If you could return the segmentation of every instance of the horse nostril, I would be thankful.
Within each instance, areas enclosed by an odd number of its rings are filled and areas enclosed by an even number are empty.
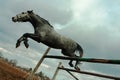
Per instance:
[[[14,18],[15,17],[12,17],[12,21]]]
[[[15,22],[15,18],[13,17],[12,16],[12,21]]]

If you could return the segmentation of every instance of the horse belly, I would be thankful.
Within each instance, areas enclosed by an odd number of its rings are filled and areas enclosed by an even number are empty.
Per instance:
[[[69,50],[71,51],[72,49],[72,51],[75,50],[75,49],[77,46],[76,42],[71,39],[67,38],[66,38],[64,42],[64,49]]]
[[[74,51],[77,46],[76,42],[70,39],[65,37],[60,37],[62,38],[54,39],[50,44],[50,46],[57,49],[64,49],[68,51]]]
[[[47,36],[45,40],[41,42],[48,46],[56,49],[63,49],[64,45],[62,41],[61,40],[60,35],[59,37],[57,36]]]
[[[55,43],[57,42],[54,41],[43,41],[42,43],[52,48],[58,49],[62,49],[61,45]]]
[[[65,37],[61,35],[54,31],[53,31],[49,33],[46,33],[46,37],[45,35],[42,41],[42,43],[50,47],[57,49],[68,49],[68,50],[72,49],[76,47],[76,42],[75,42],[71,39]]]

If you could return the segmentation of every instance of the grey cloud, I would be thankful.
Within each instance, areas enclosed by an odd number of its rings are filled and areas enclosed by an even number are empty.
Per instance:
[[[70,1],[62,1],[64,2],[59,5],[60,4],[54,4],[54,1],[53,4],[51,0],[51,4],[50,2],[49,4],[47,0],[43,1],[38,1],[40,0],[36,1],[32,0],[30,1],[15,1],[12,5],[12,1],[9,2],[7,6],[11,8],[9,9],[13,10],[11,11],[15,13],[22,12],[24,11],[33,9],[35,12],[37,14],[44,18],[49,20],[50,22],[54,24],[54,23],[65,24],[71,19],[72,15],[72,11],[70,9]],[[58,1],[55,2],[59,3]],[[13,5],[15,6],[10,6]]]
[[[1,20],[0,29],[0,34],[1,40],[0,38],[0,43],[6,43],[7,48],[9,49],[9,48],[13,49],[16,41],[23,33],[29,32],[33,32],[33,28],[32,28],[31,24],[27,23],[14,23],[11,21],[11,17],[23,11],[29,10],[33,9],[35,13],[48,20],[52,23],[50,24],[60,24],[64,26],[67,24],[71,24],[65,28],[58,32],[67,37],[69,37],[76,41],[83,47],[84,51],[84,57],[106,58],[117,59],[119,59],[120,53],[119,55],[120,45],[120,39],[119,32],[120,34],[119,27],[119,15],[120,15],[118,11],[116,11],[120,9],[115,10],[115,12],[111,10],[110,14],[107,14],[107,16],[102,23],[104,22],[104,24],[97,23],[99,19],[96,18],[95,15],[91,17],[91,15],[94,10],[92,9],[85,11],[85,15],[84,12],[81,18],[80,16],[80,21],[71,23],[71,22],[73,18],[73,13],[69,7],[71,3],[70,2],[70,1],[62,0],[63,4],[57,4],[59,3],[58,1],[52,2],[47,2],[50,0],[44,0],[42,1],[38,0],[36,1],[32,0],[28,1],[22,0],[15,0],[11,1],[6,1],[6,4],[2,7],[0,7],[1,11],[3,8],[4,10],[0,12],[0,17],[1,15],[0,22]],[[34,49],[41,53],[36,57],[38,61],[40,57],[37,57],[39,56],[42,54],[43,54],[47,47],[42,44],[39,44],[30,40],[29,39],[30,48]],[[97,65],[88,64],[86,67],[86,65],[82,65],[82,66],[84,70],[89,68],[90,70],[92,69],[99,72],[106,73],[107,73],[108,75],[109,71],[108,69],[113,69],[113,65],[111,68],[106,69],[108,70],[102,69],[105,68],[101,66]],[[51,70],[55,69],[58,62],[58,61],[62,61],[65,66],[68,66],[67,61],[57,60],[50,60],[44,62],[49,64],[54,67]],[[22,54],[22,57],[18,59],[22,59],[24,60],[26,54],[23,55],[22,53],[28,50],[26,50],[16,49],[16,54],[18,51],[21,56]],[[53,48],[50,52],[50,54],[57,55],[62,55],[59,50],[53,50]],[[109,73],[112,74],[119,75],[117,71],[119,68],[119,66],[114,68],[116,69],[110,71],[116,71],[113,73]],[[93,4],[94,9],[99,11],[98,7],[96,8]],[[29,61],[29,54],[25,60]],[[106,67],[106,68],[110,66],[109,65],[104,67]],[[7,46],[9,45],[7,43],[8,43],[12,46]],[[0,46],[4,47],[4,46],[0,44]],[[61,76],[63,76],[63,73],[61,73]],[[87,78],[79,78],[81,79],[85,79]],[[108,8],[104,10],[106,10],[110,7],[105,7]],[[93,77],[91,79],[92,80],[95,78]],[[21,48],[24,48],[22,45]],[[89,76],[87,79],[90,79]],[[104,4],[104,6],[102,8],[106,6]],[[34,54],[34,52],[30,54]],[[31,62],[28,63],[31,64]],[[100,6],[103,4],[99,5]],[[16,56],[15,54],[14,57]],[[111,17],[112,15],[112,19]]]
[[[119,46],[120,42],[119,42],[120,40],[120,35],[118,35],[120,32],[116,32],[116,28],[117,27],[120,27],[116,24],[116,27],[115,27],[114,28],[111,26],[110,25],[100,26],[99,25],[91,29],[92,26],[90,25],[84,25],[80,24],[75,26],[75,24],[72,24],[72,25],[66,28],[62,29],[60,33],[63,35],[66,35],[64,36],[69,37],[77,42],[83,47],[84,51],[84,57],[94,58],[98,58],[115,59],[119,59],[120,53],[119,55],[120,49],[120,44]],[[91,69],[93,68],[93,70],[100,72],[104,74],[108,74],[112,75],[119,76],[119,71],[118,67],[120,66],[112,65],[100,65],[102,64],[96,65],[90,64],[88,65],[92,68]],[[112,70],[114,71],[111,71]]]
[[[63,35],[65,35],[72,38],[73,39],[83,46],[83,49],[85,46],[85,51],[87,51],[86,55],[88,53],[89,56],[92,56],[93,53],[93,56],[95,56],[99,55],[99,57],[102,56],[100,57],[105,57],[109,56],[111,58],[118,58],[117,55],[118,57],[118,53],[120,49],[119,50],[120,45],[119,44],[120,36],[116,36],[116,34],[112,33],[115,31],[110,29],[112,28],[109,29],[109,25],[108,27],[106,26],[100,26],[91,30],[90,31],[90,27],[89,29],[90,25],[88,27],[87,25],[85,26],[80,26],[82,25],[76,26],[73,27],[71,24],[71,27],[69,27],[60,31],[63,33],[65,34]],[[90,55],[91,52],[92,54]]]
[[[68,23],[71,18],[72,13],[69,9],[70,4],[67,0],[67,3],[66,1],[62,1],[63,3],[63,5],[58,5],[57,7],[57,4],[50,3],[49,4],[47,0],[43,1],[33,1],[35,0],[27,1],[22,0],[20,1],[15,0],[13,1],[7,1],[6,4],[2,5],[1,10],[4,8],[4,10],[0,12],[0,16],[1,16],[0,20],[2,21],[1,24],[0,30],[2,31],[6,31],[3,33],[5,33],[7,37],[8,35],[8,39],[11,38],[9,39],[14,39],[13,41],[15,40],[24,33],[29,32],[33,32],[33,28],[32,28],[31,24],[27,23],[14,23],[11,21],[11,17],[15,16],[15,15],[24,11],[33,9],[35,13],[48,20],[49,20],[49,21],[52,25],[56,24],[60,24],[64,25]],[[58,3],[60,2],[55,1]],[[16,35],[17,37],[15,37]]]

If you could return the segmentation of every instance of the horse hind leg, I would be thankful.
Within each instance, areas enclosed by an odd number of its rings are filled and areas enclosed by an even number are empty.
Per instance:
[[[74,57],[74,55],[69,53],[67,50],[63,49],[61,50],[63,51],[61,51],[63,55],[71,57]],[[69,65],[72,67],[74,67],[73,63],[72,65],[73,60],[70,60]]]
[[[71,67],[74,67],[76,70],[80,71],[80,68],[78,67],[78,64],[79,64],[79,60],[76,60],[76,62],[74,66],[72,62],[73,62],[73,60],[70,60],[69,64]],[[75,55],[74,57],[78,57]],[[73,57],[73,56],[72,56]]]
[[[77,60],[76,59],[75,67],[74,67],[76,70],[80,70],[79,66],[78,68],[79,61]]]
[[[76,62],[74,66],[73,64],[73,60],[71,59],[69,63],[70,66],[75,68],[76,70],[80,70],[79,66],[78,68],[79,60],[76,60]],[[69,57],[73,58],[77,58],[78,56],[73,53],[72,53],[68,55],[70,56]]]
[[[73,63],[72,65],[73,60],[70,60],[69,65],[72,67],[74,67]]]
[[[75,65],[73,65],[73,60],[71,59],[69,63],[70,66],[75,68],[76,69],[78,62],[77,60]],[[73,53],[72,53],[68,56],[75,58],[77,56]]]
[[[69,64],[70,66],[75,68],[76,70],[80,71],[80,70],[79,66],[78,68],[79,60],[76,60],[75,67],[72,62],[74,61],[72,60],[70,60]],[[73,56],[72,54],[72,57],[78,57],[75,55]]]
[[[78,64],[81,64],[79,60],[76,60],[75,67],[76,70],[80,70],[80,68],[78,67]],[[76,55],[77,58],[79,58],[79,56]],[[82,57],[80,56],[80,57]]]
[[[75,68],[76,64],[74,67],[73,62],[73,60],[71,59],[69,63],[70,66]],[[74,58],[75,57],[76,57],[74,53],[71,53],[69,56]]]

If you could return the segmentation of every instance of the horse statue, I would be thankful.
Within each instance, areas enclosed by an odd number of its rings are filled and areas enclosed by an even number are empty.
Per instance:
[[[46,20],[42,18],[38,15],[33,12],[33,10],[30,11],[24,12],[23,12],[13,17],[12,16],[12,21],[15,22],[29,22],[33,25],[34,29],[34,33],[26,33],[21,36],[17,41],[16,46],[16,48],[19,47],[21,42],[23,41],[25,45],[26,48],[30,47],[29,46],[28,42],[28,38],[30,38],[38,42],[39,44],[40,42],[52,48],[59,49],[61,49],[61,53],[66,56],[73,57],[82,57],[83,55],[83,50],[80,45],[71,39],[63,36],[57,33],[54,29],[52,25]],[[70,60],[69,64],[70,66],[76,68],[74,69],[79,69],[78,65],[79,61],[77,59],[75,65],[72,64],[73,60]],[[79,56],[78,56],[74,53],[77,51],[79,51]]]

